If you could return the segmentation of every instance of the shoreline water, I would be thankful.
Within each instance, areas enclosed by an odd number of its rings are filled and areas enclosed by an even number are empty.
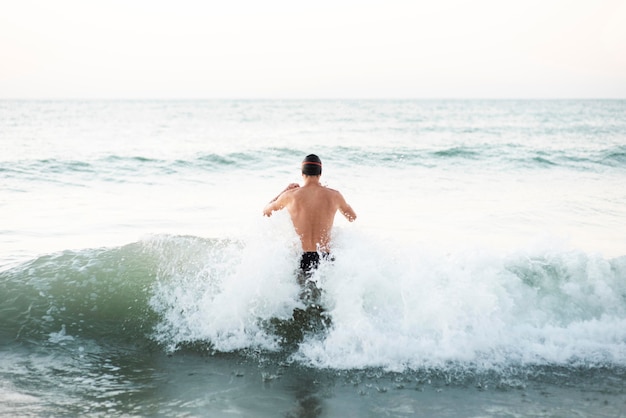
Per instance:
[[[467,371],[464,375],[454,371],[395,373],[374,369],[347,371],[326,370],[234,354],[203,355],[198,353],[179,352],[168,357],[160,353],[142,354],[124,364],[119,360],[105,360],[96,379],[68,375],[54,388],[31,389],[26,393],[3,387],[0,415],[13,416],[66,416],[77,414],[84,416],[241,416],[269,417],[278,415],[291,417],[332,416],[442,416],[571,416],[576,415],[606,417],[621,416],[626,408],[626,395],[623,388],[625,370],[570,369],[542,367],[499,373],[484,374]]]

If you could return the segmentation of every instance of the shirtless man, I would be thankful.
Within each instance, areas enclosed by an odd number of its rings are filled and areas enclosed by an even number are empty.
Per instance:
[[[269,217],[275,211],[287,208],[296,231],[301,240],[303,255],[301,261],[301,268],[304,273],[309,272],[317,267],[320,255],[326,256],[330,253],[331,231],[336,213],[340,212],[351,222],[356,219],[356,213],[339,192],[321,185],[320,180],[322,169],[322,163],[318,156],[310,153],[302,163],[302,175],[304,183],[302,187],[295,183],[291,184],[275,198],[267,204],[263,211],[264,215]]]

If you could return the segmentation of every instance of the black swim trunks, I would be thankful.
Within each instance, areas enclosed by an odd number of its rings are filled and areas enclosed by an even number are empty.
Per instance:
[[[329,253],[309,252],[303,252],[300,264],[300,271],[298,275],[298,282],[301,287],[300,297],[308,306],[320,304],[321,291],[318,287],[316,282],[313,278],[313,274],[320,264],[320,260],[324,260],[328,259],[332,261],[332,258]]]
[[[320,259],[320,254],[323,259],[329,258],[329,253],[309,252],[304,252],[301,259],[300,266],[301,270],[305,273],[309,273],[316,269],[319,265]]]

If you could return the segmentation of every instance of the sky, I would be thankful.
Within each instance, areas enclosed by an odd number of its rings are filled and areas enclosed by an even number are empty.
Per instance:
[[[220,1],[198,0],[98,0],[0,0],[0,99],[195,99],[412,98],[626,98],[626,0],[439,0],[435,1],[405,0],[318,0],[309,2],[289,0],[242,0]]]

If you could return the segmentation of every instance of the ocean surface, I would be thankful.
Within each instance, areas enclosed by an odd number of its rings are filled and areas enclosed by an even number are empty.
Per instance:
[[[232,101],[0,101],[0,417],[118,416],[244,417],[518,417],[626,417],[626,100],[509,101],[499,100],[417,101]],[[263,218],[262,207],[290,182],[301,182],[300,162],[308,153],[318,153],[324,164],[322,183],[340,191],[359,216],[353,224],[338,216],[333,233],[333,260],[322,264],[314,277],[320,287],[328,326],[312,327],[293,321],[294,312],[304,308],[295,278],[300,249],[287,213]]]

